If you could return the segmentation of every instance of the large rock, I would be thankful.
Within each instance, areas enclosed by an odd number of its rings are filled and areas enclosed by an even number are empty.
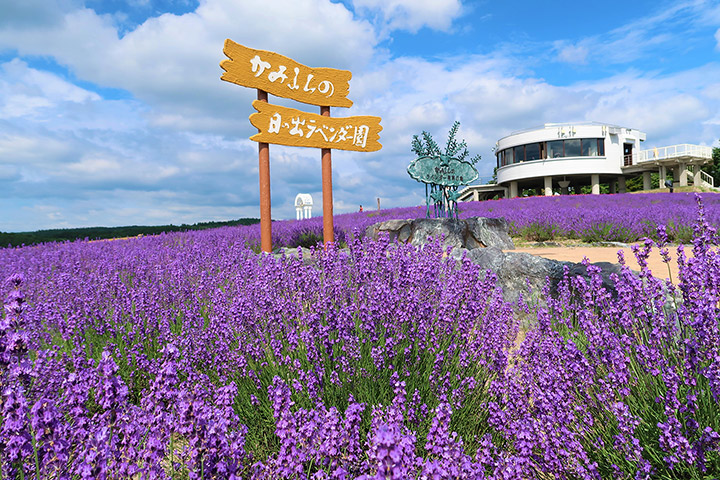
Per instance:
[[[503,218],[472,217],[466,220],[468,231],[466,238],[466,248],[470,249],[482,247],[496,247],[502,249],[510,249],[514,248],[514,244],[508,234],[509,227],[507,221]]]
[[[610,277],[613,274],[620,275],[622,269],[620,264],[607,262],[597,262],[588,264],[600,268],[600,275],[602,279],[602,287],[609,291],[614,295],[617,293],[613,281]],[[570,265],[569,277],[578,276],[582,276],[589,280],[589,276],[587,273],[587,267],[581,263],[574,263]]]
[[[508,224],[504,218],[472,217],[474,218],[456,220],[444,218],[438,219],[417,219],[393,220],[382,222],[369,226],[366,230],[366,236],[376,240],[383,233],[389,234],[390,240],[419,246],[427,243],[430,238],[442,238],[444,245],[459,248],[474,249],[486,247],[496,247],[502,249],[513,249],[514,245],[508,234]]]
[[[317,259],[313,255],[311,249],[304,247],[300,247],[294,248],[283,248],[277,249],[271,254],[276,260],[280,260],[285,257],[295,259],[301,259],[303,264],[307,265],[316,263]]]
[[[542,290],[545,286],[548,278],[550,282],[550,295],[556,295],[559,282],[564,278],[564,266],[568,267],[570,277],[581,276],[589,280],[586,266],[581,263],[565,262],[541,257],[522,252],[504,252],[497,247],[471,249],[459,248],[453,249],[451,256],[459,261],[464,258],[478,265],[485,270],[491,270],[496,275],[498,286],[502,288],[505,300],[511,302],[517,301],[521,294],[525,300],[529,300],[529,295],[535,299],[539,299]],[[620,273],[620,265],[605,262],[593,264],[601,269],[602,287],[615,294],[614,282],[610,278],[611,273]]]

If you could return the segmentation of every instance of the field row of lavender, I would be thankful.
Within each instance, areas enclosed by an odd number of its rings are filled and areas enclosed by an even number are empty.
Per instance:
[[[639,277],[626,268],[616,280],[616,298],[600,288],[600,277],[563,283],[558,298],[546,298],[547,306],[504,303],[492,274],[485,275],[471,262],[454,263],[437,243],[423,249],[348,236],[349,250],[316,250],[314,265],[287,257],[279,260],[252,252],[254,227],[236,227],[108,242],[79,242],[0,250],[1,297],[5,307],[0,326],[0,477],[5,478],[197,478],[470,479],[591,478],[717,478],[720,474],[720,339],[719,328],[720,265],[715,230],[701,217],[695,228],[692,258],[678,248],[680,279],[677,290],[642,271]],[[532,315],[538,324],[518,343],[520,317]],[[654,242],[649,240],[634,250],[641,266]],[[516,201],[528,209],[554,198]],[[666,255],[666,238],[661,227],[656,246]],[[299,235],[280,222],[275,234]],[[339,216],[340,232],[348,232],[349,219]],[[503,202],[486,202],[485,209],[503,209]]]
[[[478,217],[503,217],[510,223],[510,236],[522,236],[530,240],[549,240],[560,237],[581,239],[587,242],[611,241],[631,243],[647,237],[657,240],[656,228],[660,225],[666,226],[669,241],[677,243],[690,243],[693,233],[692,226],[696,212],[695,193],[656,193],[650,194],[586,195],[571,195],[547,197],[532,197],[461,203],[459,207],[459,218]],[[424,207],[403,208],[338,215],[335,219],[336,240],[347,243],[354,232],[364,232],[368,226],[381,221],[400,218],[417,218],[426,216]],[[322,217],[306,220],[273,222],[273,246],[312,245],[322,240]],[[707,211],[707,220],[711,225],[720,226],[720,194],[700,194]],[[260,226],[248,228],[248,239],[254,247],[260,243]]]

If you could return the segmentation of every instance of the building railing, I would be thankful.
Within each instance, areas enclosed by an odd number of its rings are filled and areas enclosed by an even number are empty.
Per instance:
[[[688,144],[679,144],[665,147],[656,147],[652,149],[644,150],[632,155],[632,164],[648,161],[665,160],[677,158],[690,157],[705,159],[712,159],[712,147]],[[625,158],[625,164],[628,165],[629,158]]]
[[[693,185],[701,187],[714,188],[714,179],[711,175],[704,171],[700,169],[700,165],[687,165],[687,171],[689,176],[688,180],[692,181]]]
[[[533,131],[550,129],[555,128],[570,128],[582,126],[595,126],[606,127],[612,129],[621,129],[622,127],[605,123],[592,121],[583,121],[581,122],[550,123],[546,123],[542,125],[514,131],[504,137],[503,138]]]
[[[712,188],[714,188],[714,179],[712,176],[705,172],[701,170],[700,173],[700,177],[702,181],[702,182],[706,183]]]

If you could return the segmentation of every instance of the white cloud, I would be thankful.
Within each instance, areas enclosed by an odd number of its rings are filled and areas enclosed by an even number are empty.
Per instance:
[[[26,117],[33,114],[39,110],[52,105],[47,99],[28,95],[27,94],[19,93],[5,99],[3,104],[0,108],[0,118]]]
[[[380,17],[380,21],[384,23],[388,29],[400,29],[415,32],[424,27],[445,31],[449,30],[453,21],[461,15],[463,10],[460,0],[353,0],[354,6],[361,10],[365,9],[377,13]]]
[[[6,63],[0,65],[0,118],[14,118],[40,115],[43,111],[64,102],[81,103],[100,100],[100,96],[93,92],[88,91],[49,73],[29,68],[25,62],[16,58]]]
[[[590,118],[640,129],[648,134],[647,145],[667,145],[681,143],[712,144],[720,134],[717,129],[709,126],[703,127],[705,121],[711,118],[714,112],[720,110],[720,98],[717,94],[717,83],[712,81],[720,75],[720,65],[709,64],[702,67],[663,76],[633,72],[629,72],[598,81],[574,86],[570,88],[578,93],[590,91],[597,95],[597,100],[594,105],[585,105],[586,115]]]
[[[585,64],[589,55],[594,59],[602,59],[602,65],[628,65],[643,59],[651,52],[660,58],[669,51],[682,49],[688,41],[686,32],[698,26],[710,24],[716,25],[720,20],[720,8],[714,5],[713,2],[690,0],[689,1],[670,3],[667,7],[637,18],[613,30],[571,41],[567,40],[554,41],[554,52],[558,61],[576,64]]]
[[[0,28],[11,26],[23,26],[36,25],[48,26],[60,22],[64,11],[71,6],[73,0],[0,0],[0,10],[2,14],[0,17]]]
[[[166,180],[176,174],[179,170],[176,166],[157,164],[149,164],[141,159],[131,159],[118,157],[101,152],[95,152],[84,156],[78,160],[55,169],[54,175],[61,181],[66,181],[72,183],[82,183],[93,184],[107,182],[143,183],[156,184]]]
[[[720,82],[715,82],[717,83],[712,83],[707,85],[703,90],[703,95],[711,99],[720,100]]]
[[[36,170],[46,162],[66,158],[72,151],[68,146],[67,142],[60,139],[54,139],[31,133],[2,133],[0,136],[0,158],[3,165],[16,165],[19,169]]]
[[[165,14],[151,18],[120,39],[108,15],[100,16],[88,8],[69,11],[60,23],[49,29],[23,25],[0,30],[0,47],[17,49],[21,54],[54,56],[60,63],[68,66],[83,79],[130,90],[139,97],[189,92],[212,81],[214,85],[221,73],[218,63],[223,59],[222,48],[226,37],[247,45],[267,49],[280,49],[283,53],[309,65],[345,68],[363,64],[369,60],[376,41],[371,27],[367,22],[354,20],[351,13],[342,5],[319,0],[290,0],[267,2],[239,2],[232,0],[206,0],[193,12],[182,15]]]
[[[578,64],[583,64],[587,63],[588,49],[587,47],[579,45],[567,45],[559,49],[558,55],[558,59],[563,62]]]
[[[62,15],[61,20],[50,25],[38,24],[12,24],[0,30],[0,48],[4,48],[17,50],[21,55],[31,55],[50,56],[55,58],[61,63],[72,66],[93,62],[99,57],[107,55],[107,48],[117,42],[117,35],[108,16],[99,16],[89,9],[74,9]]]
[[[720,29],[718,29],[715,33],[716,45],[716,49],[720,50]]]

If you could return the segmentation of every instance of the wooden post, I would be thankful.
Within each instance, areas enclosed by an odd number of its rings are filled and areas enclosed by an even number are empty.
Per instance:
[[[323,236],[324,244],[327,248],[328,243],[334,242],[333,202],[332,187],[332,172],[331,149],[327,148],[321,148],[322,175],[323,214]],[[320,110],[322,116],[330,117],[330,106],[321,106]]]
[[[271,208],[270,185],[269,148],[268,143],[258,142],[259,156],[259,185],[260,207],[261,241],[261,250],[268,253],[272,252],[272,243]],[[259,89],[257,91],[257,99],[262,102],[268,102],[268,93]]]

